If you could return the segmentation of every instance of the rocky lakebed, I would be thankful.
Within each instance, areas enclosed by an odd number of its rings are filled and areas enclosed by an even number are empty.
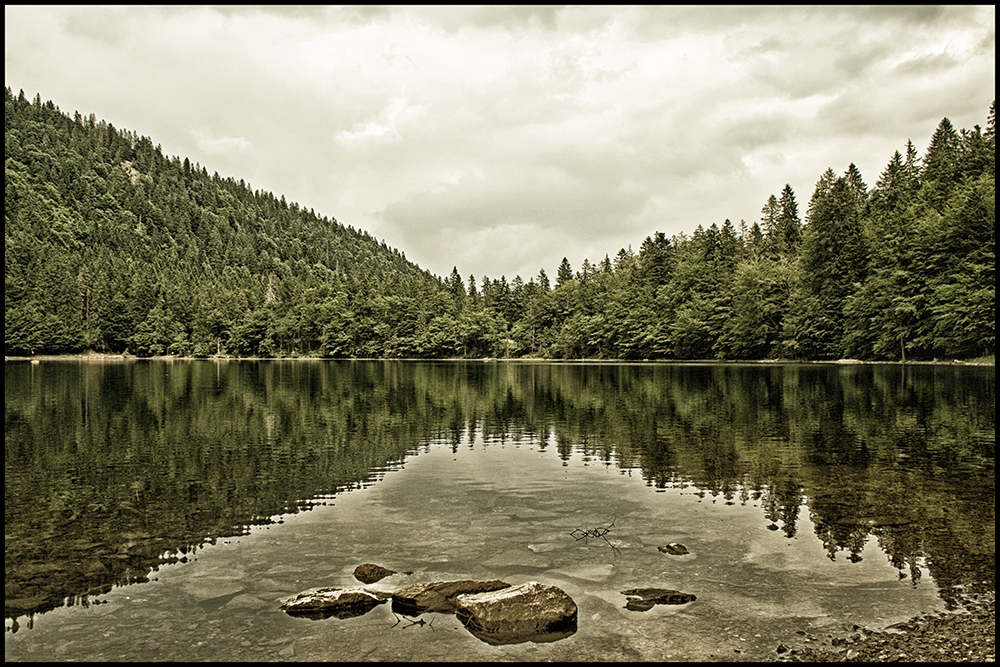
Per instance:
[[[482,641],[495,645],[528,642],[551,642],[571,636],[576,630],[578,609],[572,598],[563,589],[535,581],[514,585],[501,580],[458,580],[409,583],[391,591],[370,586],[394,575],[410,576],[412,572],[399,572],[367,562],[356,567],[354,577],[367,586],[352,588],[321,588],[302,592],[285,600],[280,607],[288,614],[317,620],[331,617],[349,618],[363,615],[380,605],[389,603],[400,624],[422,625],[434,623],[419,617],[428,613],[455,614],[469,632]],[[790,646],[781,643],[775,647],[774,660],[786,662],[995,662],[995,595],[991,593],[966,600],[962,610],[922,616],[878,630],[855,625],[851,634],[817,636],[800,630],[801,640]],[[679,605],[694,601],[696,596],[664,588],[642,587],[622,590],[624,607],[633,611],[645,611],[658,604]],[[688,552],[682,545],[660,547],[661,552],[680,555]]]
[[[922,616],[881,629],[874,629],[858,626],[848,635],[818,637],[802,632],[803,642],[795,648],[779,644],[777,651],[779,660],[791,662],[995,662],[995,591],[966,600],[962,610]]]
[[[321,588],[302,592],[285,600],[280,607],[290,615],[314,619],[355,617],[363,615],[380,605],[388,603],[400,623],[421,624],[428,623],[418,616],[427,613],[455,614],[469,632],[482,641],[495,645],[528,642],[552,642],[576,633],[578,608],[573,599],[559,587],[535,581],[514,585],[502,580],[466,580],[418,582],[390,591],[379,588]],[[649,587],[628,589],[621,592],[626,608],[635,611],[646,611],[659,604],[676,605],[694,601],[697,596],[669,589]],[[354,576],[361,583],[371,585],[400,573],[373,563],[364,563],[355,568]]]

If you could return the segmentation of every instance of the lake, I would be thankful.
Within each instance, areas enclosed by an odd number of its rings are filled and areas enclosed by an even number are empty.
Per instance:
[[[995,588],[995,367],[930,365],[346,361],[151,360],[12,360],[5,364],[5,659],[10,660],[758,660],[776,657],[775,646],[819,642],[856,624],[883,627],[920,613],[959,608],[963,597]],[[490,645],[471,635],[453,614],[398,617],[384,604],[359,617],[316,620],[287,615],[278,604],[298,592],[319,587],[355,587],[354,567],[372,562],[401,572],[370,587],[390,591],[414,582],[471,579],[544,582],[565,590],[579,606],[576,632],[555,641]],[[622,590],[658,586],[696,595],[693,602],[632,611]],[[668,543],[683,543],[691,553],[677,557],[657,550]]]

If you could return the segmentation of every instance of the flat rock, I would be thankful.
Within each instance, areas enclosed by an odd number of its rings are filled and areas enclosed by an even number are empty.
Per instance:
[[[281,604],[281,608],[289,614],[318,619],[333,617],[342,618],[349,618],[363,615],[379,604],[385,603],[391,594],[363,589],[324,588],[313,591],[306,591],[286,600]]]
[[[656,588],[635,588],[622,591],[622,594],[626,596],[627,600],[625,608],[634,611],[647,611],[657,604],[670,605],[685,604],[696,600],[696,596],[670,589]]]
[[[496,645],[526,642],[549,642],[567,637],[576,632],[578,607],[571,597],[558,587],[532,581],[527,583],[489,592],[459,595],[456,599],[456,614],[470,632],[484,642]]]
[[[457,580],[441,582],[423,582],[406,586],[392,593],[392,607],[394,612],[410,616],[414,616],[424,612],[455,613],[455,597],[462,594],[489,592],[509,587],[510,583],[499,580]]]

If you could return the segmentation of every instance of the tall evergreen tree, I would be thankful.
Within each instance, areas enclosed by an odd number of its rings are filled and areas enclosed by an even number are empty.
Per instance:
[[[558,268],[557,273],[556,288],[562,287],[574,278],[570,263],[566,257],[564,257],[561,262]]]
[[[811,201],[807,225],[804,231],[802,251],[803,280],[785,327],[784,344],[788,354],[801,357],[837,358],[842,351],[844,300],[856,289],[855,284],[863,281],[866,262],[862,235],[857,186],[847,176],[831,179],[825,174],[818,183]]]
[[[801,221],[794,192],[789,183],[783,189],[779,200],[780,212],[777,219],[777,234],[779,241],[779,251],[787,256],[797,255],[801,238]]]
[[[456,267],[454,267],[446,283],[446,287],[456,301],[457,305],[463,302],[466,295],[463,281]]]
[[[866,279],[844,302],[845,321],[844,352],[848,356],[864,358],[899,358],[905,360],[912,349],[922,312],[925,308],[924,292],[926,287],[914,264],[913,247],[919,240],[912,205],[919,184],[912,168],[915,153],[910,142],[907,147],[908,160],[897,150],[881,174],[870,197],[871,209],[864,221],[864,232],[869,255],[869,267]]]
[[[952,188],[956,185],[960,171],[960,138],[949,119],[945,117],[941,121],[932,137],[923,161],[921,177],[927,202],[936,210],[941,212]]]
[[[772,193],[761,210],[761,229],[764,235],[764,240],[765,248],[770,252],[777,253],[781,243],[779,227],[779,221],[781,213],[781,209],[778,198]]]
[[[547,292],[551,290],[549,279],[543,267],[542,269],[539,270],[538,279],[538,283],[539,287],[542,292]]]
[[[929,274],[927,278],[929,316],[923,342],[941,355],[963,357],[989,355],[995,348],[995,179],[993,173],[983,173],[977,178],[967,180],[954,188],[944,206],[943,216],[926,215],[921,230],[927,240]]]
[[[652,284],[656,288],[668,283],[673,270],[673,247],[670,241],[663,232],[656,231],[652,236],[647,236],[640,247],[638,258],[639,279]]]
[[[468,278],[468,289],[467,293],[470,304],[474,307],[478,307],[480,302],[478,290],[477,291],[475,276],[470,274]]]

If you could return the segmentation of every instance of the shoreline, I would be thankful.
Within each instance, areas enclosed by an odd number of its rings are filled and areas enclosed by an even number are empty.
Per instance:
[[[925,365],[948,366],[995,366],[995,361],[948,359],[893,361],[878,360],[868,361],[853,359],[819,360],[774,359],[752,360],[684,359],[554,359],[538,357],[498,358],[466,358],[460,357],[438,358],[405,357],[397,358],[363,357],[344,358],[299,356],[295,357],[246,357],[219,355],[200,357],[168,355],[145,357],[126,354],[102,353],[93,352],[76,354],[43,354],[28,356],[5,356],[5,362],[28,361],[35,364],[44,361],[284,361],[389,361],[412,362],[455,362],[556,363],[621,364],[702,364],[713,365],[766,364],[770,365],[793,364],[878,365],[895,365],[912,366]]]
[[[878,630],[854,626],[854,632],[838,637],[830,635],[822,639],[807,635],[800,646],[793,647],[779,645],[776,650],[775,662],[995,662],[995,590],[965,601],[964,608],[954,611],[914,617],[907,621]]]

